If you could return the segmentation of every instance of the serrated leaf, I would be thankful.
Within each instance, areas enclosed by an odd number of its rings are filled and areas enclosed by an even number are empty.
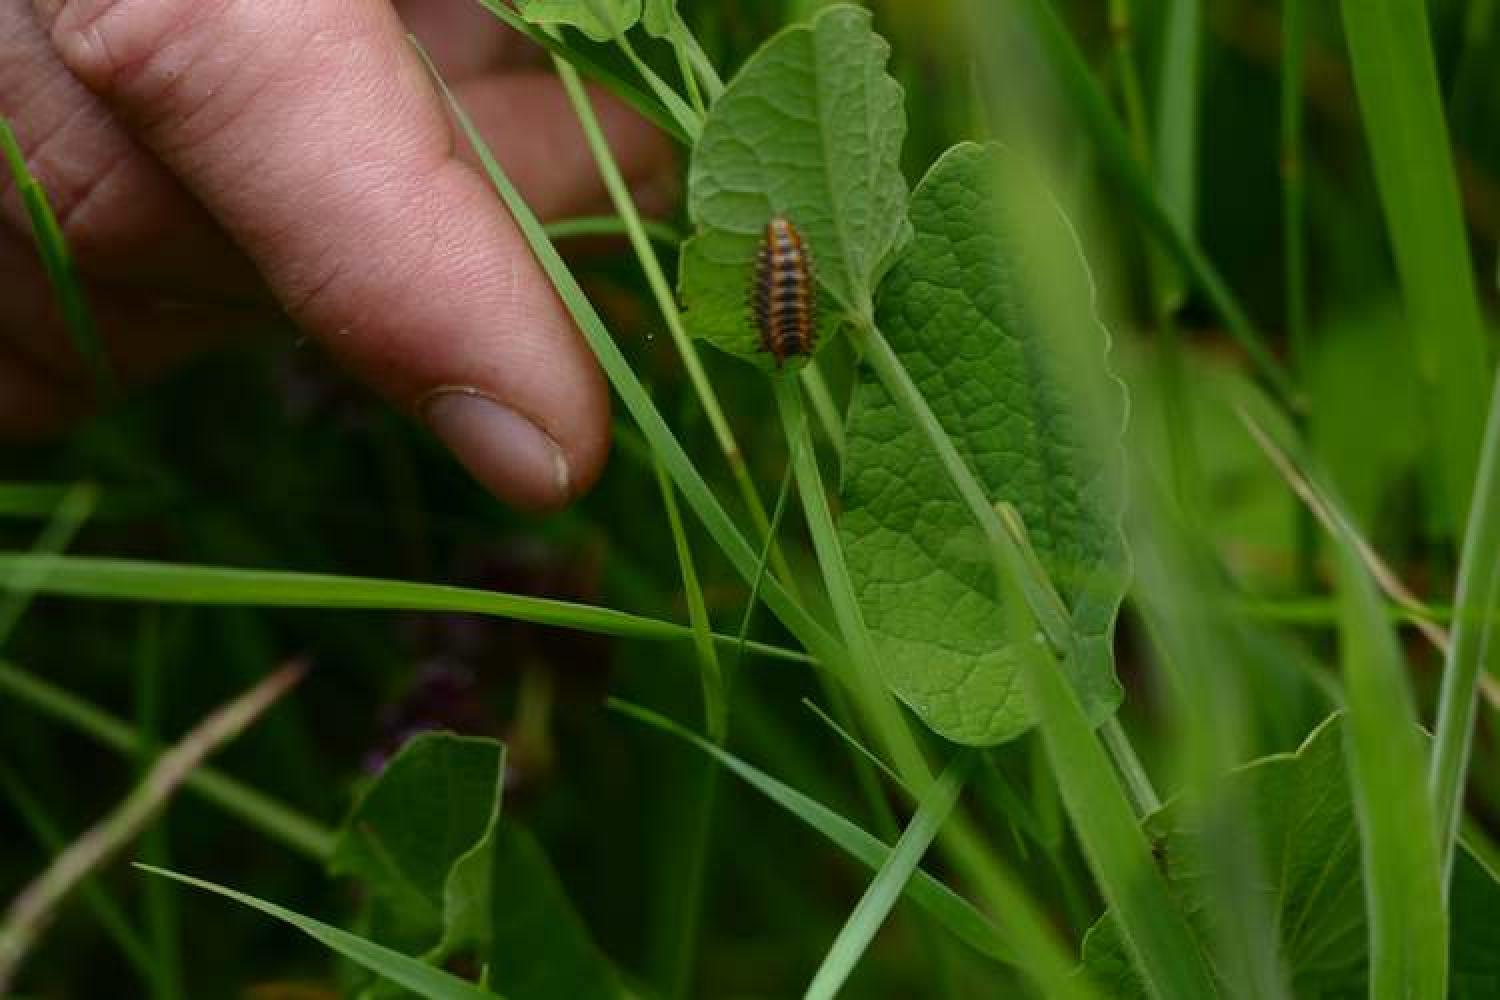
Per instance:
[[[380,943],[439,960],[464,949],[487,950],[491,940],[489,890],[502,786],[504,747],[495,741],[443,733],[422,733],[407,743],[360,798],[344,822],[329,863],[333,873],[360,878],[371,896],[371,935]]]
[[[561,25],[575,28],[597,43],[609,41],[625,33],[641,19],[641,0],[519,0],[518,10],[527,22],[540,25]]]
[[[767,220],[780,215],[795,223],[810,248],[820,292],[822,344],[841,313],[869,316],[874,290],[890,259],[910,235],[904,209],[907,191],[898,160],[906,128],[901,87],[884,70],[890,47],[870,29],[870,12],[841,3],[823,10],[810,25],[791,27],[770,40],[750,58],[711,109],[690,165],[688,207],[698,233],[683,246],[681,285],[691,333],[766,369],[772,360],[756,351],[757,341],[746,304],[756,250]]]
[[[1368,997],[1368,947],[1358,831],[1344,753],[1342,714],[1328,718],[1294,754],[1278,754],[1250,763],[1227,778],[1241,787],[1251,814],[1259,818],[1264,868],[1273,881],[1264,889],[1274,903],[1286,966],[1291,971],[1293,996],[1327,999]],[[1449,972],[1455,996],[1495,996],[1500,989],[1500,964],[1493,947],[1493,914],[1500,911],[1500,884],[1465,850],[1456,861],[1452,894],[1453,936]],[[1172,890],[1207,940],[1214,911],[1196,860],[1205,848],[1192,823],[1194,810],[1176,799],[1144,821]],[[1084,943],[1084,967],[1109,995],[1124,1000],[1146,996],[1128,961],[1110,915],[1106,914],[1089,930]]]
[[[1091,279],[1065,216],[1020,158],[997,147],[961,144],[944,155],[916,188],[910,205],[915,237],[893,266],[879,292],[878,325],[992,500],[1015,506],[1082,642],[1082,663],[1065,665],[1090,719],[1101,722],[1119,702],[1108,645],[1129,570],[1119,523],[1123,501],[1117,438],[1098,443],[1092,427],[1117,436],[1124,422],[1124,391],[1107,369],[1108,338],[1094,312]],[[841,530],[850,570],[887,684],[936,732],[959,743],[989,745],[1015,737],[1033,724],[1017,651],[1035,636],[1017,632],[1002,603],[1021,599],[1007,580],[997,582],[979,529],[925,438],[871,373],[865,372],[855,390],[847,426]]]

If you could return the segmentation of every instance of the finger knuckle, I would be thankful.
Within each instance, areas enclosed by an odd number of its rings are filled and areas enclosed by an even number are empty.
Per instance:
[[[122,106],[128,117],[135,117],[137,126],[149,129],[155,116],[181,121],[192,116],[205,101],[217,92],[225,76],[233,72],[233,51],[216,43],[216,25],[224,23],[231,0],[68,0],[51,25],[52,42],[63,64],[87,87]]]

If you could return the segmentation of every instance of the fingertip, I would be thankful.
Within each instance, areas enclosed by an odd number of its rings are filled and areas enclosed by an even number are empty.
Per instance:
[[[479,388],[468,386],[442,386],[427,394],[418,407],[423,421],[482,486],[509,504],[528,511],[545,512],[563,508],[593,484],[603,460],[598,448],[587,441],[571,451],[536,421]]]

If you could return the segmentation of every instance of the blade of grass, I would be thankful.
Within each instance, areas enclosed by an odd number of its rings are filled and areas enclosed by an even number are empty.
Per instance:
[[[14,178],[17,190],[29,216],[34,238],[45,272],[56,293],[66,329],[74,347],[92,378],[96,390],[101,398],[108,398],[116,392],[117,384],[83,289],[82,282],[45,193],[26,165],[24,155],[12,130],[4,119],[0,119],[0,148]]]
[[[1293,410],[1299,409],[1296,388],[1261,334],[1197,242],[1166,210],[1148,173],[1134,157],[1130,139],[1119,124],[1086,61],[1048,0],[1022,0],[1022,5],[1061,84],[1104,161],[1141,218],[1169,254],[1203,292],[1233,338],[1245,352],[1260,377],[1284,405]]]
[[[1161,67],[1159,79],[1153,164],[1155,168],[1157,190],[1165,211],[1182,233],[1191,234],[1195,231],[1201,28],[1202,15],[1200,0],[1171,0],[1165,7]]]
[[[220,895],[257,910],[290,925],[344,957],[406,989],[430,1000],[494,1000],[496,995],[422,961],[272,903],[205,880],[147,865],[137,864],[141,870]]]
[[[0,601],[0,649],[4,646],[14,628],[24,614],[57,554],[66,549],[79,529],[91,514],[96,502],[97,492],[91,485],[83,484],[71,488],[60,500],[49,522],[37,539],[30,556],[30,569],[14,573],[6,580],[6,593]]]
[[[559,58],[553,60],[617,212],[624,221],[630,242],[715,438],[761,538],[771,538],[766,511],[748,471],[742,451],[732,431],[691,337],[687,333],[677,301],[653,247],[647,238],[640,215],[577,73]],[[790,570],[773,539],[771,553],[778,575],[789,586],[794,585]]]
[[[842,989],[851,973],[910,881],[924,855],[953,808],[978,759],[975,751],[962,751],[921,796],[917,811],[832,944],[804,996],[810,1000],[832,1000]]]
[[[880,684],[873,647],[859,608],[825,494],[796,384],[781,378],[774,383],[778,408],[794,461],[795,476],[809,530],[839,626],[854,660],[854,683],[849,686],[864,716],[906,786],[925,791],[933,778],[893,699]],[[1062,953],[1035,907],[960,815],[943,833],[942,849],[950,855],[962,874],[973,881],[994,904],[1012,935],[1025,942],[1026,968],[1053,996],[1076,988],[1063,986],[1059,977],[1064,964]]]
[[[711,847],[712,823],[719,771],[711,768],[697,786],[685,827],[677,881],[671,890],[679,902],[677,927],[670,937],[672,942],[668,996],[685,997],[689,992],[700,930],[704,873]],[[708,613],[673,487],[658,461],[653,465],[677,554],[699,667],[706,732],[717,745],[725,744],[728,731],[728,708],[725,678],[714,647]]]
[[[1101,891],[1115,917],[1127,949],[1150,994],[1162,998],[1216,997],[1206,960],[1184,916],[1171,897],[1123,787],[1094,733],[1073,689],[1041,635],[1035,648],[1021,651],[1023,681],[1040,720],[1039,728],[1050,766],[1080,844]],[[1031,627],[1033,617],[1022,603],[1011,601],[1005,607],[1023,629]]]
[[[72,597],[186,604],[318,608],[381,611],[437,611],[466,612],[636,639],[677,640],[692,639],[692,628],[614,610],[562,601],[435,584],[268,570],[254,570],[101,558],[0,553],[0,589],[17,590],[29,587],[39,593]],[[756,652],[775,658],[806,662],[805,655],[762,643],[749,643]],[[715,636],[719,643],[737,642],[733,637]]]
[[[160,758],[119,806],[56,857],[53,863],[16,896],[0,925],[0,995],[5,994],[28,951],[49,925],[60,905],[84,878],[101,868],[148,824],[192,771],[208,756],[241,733],[303,677],[303,666],[293,664],[276,670],[252,688],[209,715]]]
[[[1447,919],[1441,886],[1435,822],[1423,775],[1424,751],[1399,648],[1380,610],[1374,588],[1353,545],[1341,534],[1337,540],[1342,598],[1341,642],[1349,715],[1347,747],[1356,813],[1360,825],[1364,888],[1369,921],[1370,996],[1442,999],[1446,995],[1447,951]]]
[[[758,575],[757,556],[719,503],[650,398],[569,269],[546,236],[544,229],[495,159],[465,111],[435,72],[434,76],[456,118],[475,151],[486,174],[513,217],[620,398],[688,504],[743,579],[749,582]],[[847,673],[847,656],[832,636],[772,577],[764,581],[765,604],[815,657],[835,673]]]
[[[1307,15],[1304,0],[1282,0],[1282,47],[1280,101],[1282,204],[1284,274],[1286,290],[1286,326],[1294,373],[1305,373],[1308,358],[1306,268],[1305,260],[1306,236],[1304,225],[1305,179],[1303,157],[1303,84],[1305,72],[1306,27]]]
[[[866,724],[871,725],[879,742],[892,754],[896,770],[921,789],[931,780],[928,766],[915,742],[909,738],[906,723],[877,673],[874,649],[854,593],[827,501],[796,384],[787,378],[776,378],[774,390],[793,465],[794,478],[835,617],[854,666],[853,683],[849,686]]]
[[[143,612],[135,645],[136,705],[136,726],[141,739],[137,752],[137,778],[142,781],[161,752],[162,663],[163,659],[161,610],[150,605]],[[153,951],[153,996],[160,1000],[177,1000],[183,996],[180,939],[180,922],[175,899],[160,882],[153,880],[144,888],[145,925]],[[147,863],[163,867],[170,867],[169,810],[165,807],[141,837],[141,856]]]
[[[727,736],[728,716],[724,675],[715,650],[707,609],[673,488],[659,462],[656,466],[656,475],[674,543],[692,630],[693,642],[699,665],[705,724],[705,729],[716,743],[724,743]]]
[[[1424,0],[1342,0],[1341,7],[1353,75],[1416,351],[1434,419],[1435,446],[1440,459],[1448,519],[1455,531],[1465,522],[1473,490],[1491,365],[1474,281]]]
[[[1451,636],[1437,623],[1444,611],[1426,604],[1413,594],[1357,528],[1331,492],[1313,479],[1312,474],[1298,467],[1296,463],[1247,412],[1240,410],[1239,415],[1250,434],[1314,518],[1335,538],[1342,534],[1359,555],[1365,568],[1395,607],[1386,610],[1387,617],[1410,623],[1447,659],[1453,654]],[[1492,675],[1481,670],[1475,679],[1479,691],[1496,709],[1500,711],[1500,682]],[[1332,619],[1325,609],[1319,608],[1316,620],[1321,623]]]
[[[335,833],[272,798],[207,766],[193,771],[186,779],[186,787],[253,827],[312,860],[323,861],[331,854]],[[131,727],[76,696],[6,662],[0,660],[0,691],[15,697],[34,710],[68,726],[104,746],[127,756],[138,752],[143,743],[139,734]]]
[[[607,703],[612,710],[682,740],[703,751],[728,770],[867,867],[875,871],[887,862],[891,848],[836,812],[761,771],[703,737],[654,712],[612,697]],[[912,899],[960,939],[981,954],[1013,965],[1017,960],[1015,949],[1001,936],[998,928],[972,905],[933,877],[919,871],[906,889]]]
[[[1491,677],[1500,644],[1500,376],[1497,379],[1488,415],[1479,470],[1460,559],[1452,645],[1445,660],[1435,729],[1429,786],[1437,827],[1438,845],[1445,900],[1452,870],[1454,847],[1463,811],[1463,790],[1470,757],[1481,679]]]

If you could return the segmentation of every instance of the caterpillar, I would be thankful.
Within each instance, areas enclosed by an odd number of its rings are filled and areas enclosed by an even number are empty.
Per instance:
[[[774,355],[779,370],[789,357],[811,355],[815,345],[816,323],[816,289],[810,252],[800,233],[790,220],[777,216],[767,222],[756,258],[751,297],[752,317],[760,338],[758,350]]]

